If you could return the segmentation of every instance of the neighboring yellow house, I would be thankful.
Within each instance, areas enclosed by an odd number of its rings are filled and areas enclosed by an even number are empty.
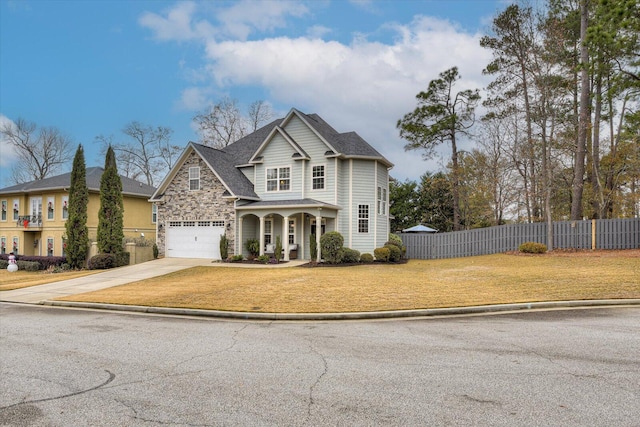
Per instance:
[[[68,216],[70,173],[65,174],[0,189],[0,253],[7,254],[13,252],[22,255],[51,256],[65,256],[65,223]],[[125,238],[133,239],[142,237],[155,243],[156,235],[156,221],[155,204],[149,203],[148,199],[154,194],[155,188],[126,177],[121,176],[123,189],[124,215],[123,221]],[[100,180],[104,169],[99,167],[86,168],[86,178],[89,195],[87,211],[88,218],[87,223],[90,241],[95,241],[97,236],[98,214],[100,203]]]

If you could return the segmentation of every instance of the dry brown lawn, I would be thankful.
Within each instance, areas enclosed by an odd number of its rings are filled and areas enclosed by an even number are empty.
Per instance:
[[[5,291],[17,289],[65,280],[100,272],[97,270],[89,271],[91,270],[72,271],[57,273],[51,273],[44,271],[31,272],[20,270],[16,272],[10,273],[5,268],[0,271],[0,291]]]
[[[250,312],[299,312],[316,313],[433,308],[541,301],[640,298],[640,250],[610,252],[560,253],[531,256],[503,254],[466,258],[421,261],[415,260],[399,265],[373,264],[353,267],[260,269],[197,267],[156,278],[85,294],[62,298],[60,300],[151,306],[208,309]]]

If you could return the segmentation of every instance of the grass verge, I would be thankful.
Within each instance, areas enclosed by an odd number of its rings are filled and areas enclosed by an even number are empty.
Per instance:
[[[62,298],[59,300],[134,305],[255,312],[303,312],[312,313],[418,309],[545,301],[634,298],[640,298],[640,251],[622,251],[616,256],[592,256],[586,257],[541,255],[537,256],[518,256],[505,254],[441,260],[413,260],[406,264],[394,265],[376,264],[342,268],[313,268],[257,269],[198,267],[151,279],[94,292]]]
[[[71,271],[59,273],[51,273],[44,271],[30,272],[22,270],[11,273],[6,270],[0,270],[0,291],[5,291],[17,289],[71,279],[97,273],[100,270],[91,270]]]

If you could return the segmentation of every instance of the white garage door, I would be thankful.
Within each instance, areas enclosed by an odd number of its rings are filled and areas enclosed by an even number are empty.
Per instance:
[[[190,258],[203,258],[220,259],[220,247],[219,249],[220,236],[225,233],[224,221],[170,221],[168,225],[166,235],[167,257]]]

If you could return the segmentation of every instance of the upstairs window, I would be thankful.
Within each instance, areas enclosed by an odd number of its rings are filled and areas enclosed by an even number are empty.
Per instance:
[[[267,168],[266,173],[266,191],[270,192],[275,191],[289,191],[291,187],[290,184],[290,167],[281,167],[279,168]]]
[[[325,188],[325,165],[312,166],[312,190],[321,190]]]
[[[369,233],[369,205],[358,205],[358,233]]]
[[[157,206],[154,202],[152,205],[152,222],[154,225],[157,221]]]
[[[6,200],[2,200],[1,203],[1,215],[0,220],[5,221],[7,220],[7,209],[8,209]]]
[[[378,215],[385,215],[386,213],[387,199],[387,191],[385,188],[379,187],[377,189],[377,197]]]
[[[68,196],[63,196],[62,199],[62,205],[63,203],[62,210],[62,219],[68,219]]]
[[[200,189],[200,167],[189,167],[189,190],[191,191]]]

